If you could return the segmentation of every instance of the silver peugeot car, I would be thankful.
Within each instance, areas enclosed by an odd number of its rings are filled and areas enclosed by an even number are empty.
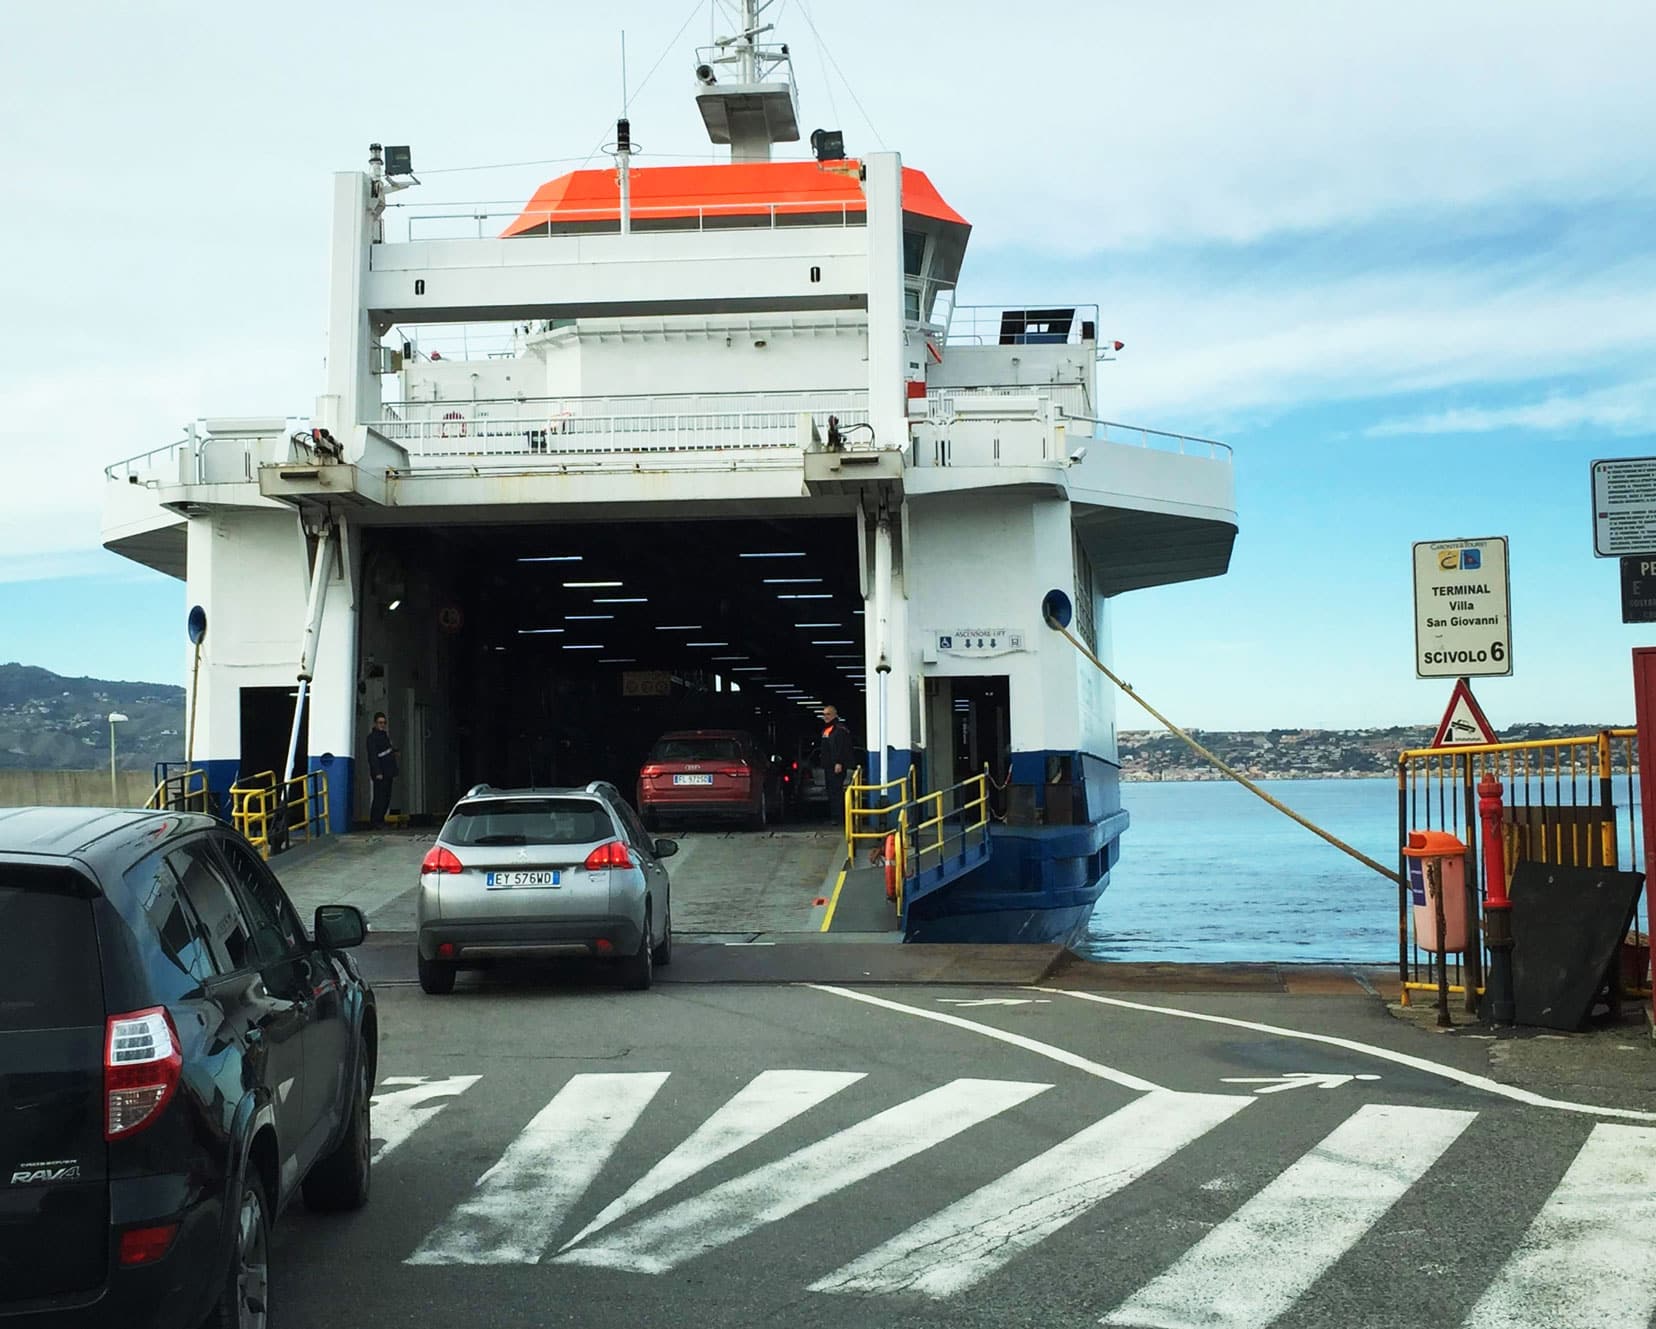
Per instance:
[[[648,989],[656,966],[670,963],[672,945],[670,880],[661,860],[678,852],[675,841],[651,838],[615,786],[597,781],[581,789],[496,789],[477,785],[454,807],[422,864],[418,905],[418,970],[421,987],[429,994],[451,993],[458,968],[502,960],[595,956],[614,959],[628,988]]]

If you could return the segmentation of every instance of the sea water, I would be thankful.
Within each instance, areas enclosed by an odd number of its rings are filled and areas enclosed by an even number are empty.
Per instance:
[[[1398,886],[1278,812],[1239,784],[1227,781],[1123,782],[1120,796],[1133,821],[1121,839],[1121,857],[1091,919],[1085,953],[1100,960],[1211,962],[1230,961],[1395,963],[1398,955]],[[1397,787],[1394,779],[1308,779],[1259,782],[1272,796],[1388,868],[1396,866],[1398,838]],[[1623,808],[1616,818],[1626,837],[1627,818]],[[1616,788],[1617,803],[1625,802],[1626,790]]]

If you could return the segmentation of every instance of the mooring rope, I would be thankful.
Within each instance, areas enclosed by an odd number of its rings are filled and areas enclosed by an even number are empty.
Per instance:
[[[1162,714],[1110,669],[1079,639],[1066,627],[1056,627],[1086,658],[1114,684],[1148,712],[1170,732],[1179,738],[1227,776],[1291,819],[1366,866],[1396,884],[1402,885],[1400,875],[1291,809],[1233,768]]]

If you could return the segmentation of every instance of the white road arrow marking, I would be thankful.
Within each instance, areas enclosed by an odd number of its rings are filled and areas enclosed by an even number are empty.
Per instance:
[[[459,1075],[434,1079],[418,1076],[385,1077],[381,1082],[381,1090],[370,1099],[373,1137],[381,1142],[370,1162],[377,1164],[404,1142],[415,1130],[440,1112],[452,1098],[464,1092],[481,1078],[477,1075]],[[407,1087],[387,1089],[394,1085]]]
[[[497,1162],[480,1178],[472,1195],[461,1203],[406,1261],[416,1265],[537,1263],[556,1235],[557,1230],[666,1079],[668,1072],[576,1074],[521,1132]]]
[[[1050,999],[989,998],[975,999],[960,999],[940,998],[938,1002],[962,1007],[1017,1006],[1029,1004],[1050,1004]]]
[[[1100,1322],[1105,1325],[1147,1329],[1265,1329],[1276,1321],[1422,1177],[1477,1116],[1469,1111],[1366,1105],[1209,1233],[1168,1269]]]
[[[1252,1091],[1257,1095],[1276,1093],[1302,1088],[1314,1087],[1326,1090],[1336,1088],[1354,1081],[1377,1081],[1382,1077],[1372,1073],[1353,1074],[1299,1072],[1290,1072],[1282,1075],[1269,1077],[1224,1077],[1221,1082],[1233,1084],[1255,1084],[1269,1086]]]
[[[1239,1096],[1157,1092],[1139,1098],[815,1283],[810,1290],[871,1295],[910,1292],[941,1300],[967,1290],[1167,1159],[1250,1104],[1251,1099]]]
[[[763,1072],[725,1103],[689,1137],[565,1245],[565,1250],[790,1120],[864,1077],[862,1072],[824,1072],[773,1070]]]
[[[897,1164],[1049,1089],[1051,1085],[997,1080],[960,1079],[884,1111],[772,1163],[685,1200],[628,1227],[599,1235],[595,1242],[559,1254],[556,1262],[662,1274],[700,1255],[744,1237],[846,1187]]]
[[[1656,1265],[1652,1264],[1649,1235],[1656,1220],[1656,1130],[1599,1123],[1547,1201],[1515,1253],[1469,1315],[1466,1329],[1534,1329],[1538,1326],[1589,1325],[1606,1329],[1647,1329],[1656,1313]]]

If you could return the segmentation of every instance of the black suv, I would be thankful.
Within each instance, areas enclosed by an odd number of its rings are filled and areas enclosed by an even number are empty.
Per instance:
[[[360,944],[367,930],[360,911],[341,905],[316,910],[314,941],[307,937],[278,881],[241,836],[207,816],[84,808],[0,809],[0,1327],[82,1325],[187,1329],[260,1329],[268,1324],[270,1223],[300,1188],[312,1209],[341,1210],[362,1207],[369,1193],[369,1099],[375,1078],[377,1019],[374,995],[342,948]]]

